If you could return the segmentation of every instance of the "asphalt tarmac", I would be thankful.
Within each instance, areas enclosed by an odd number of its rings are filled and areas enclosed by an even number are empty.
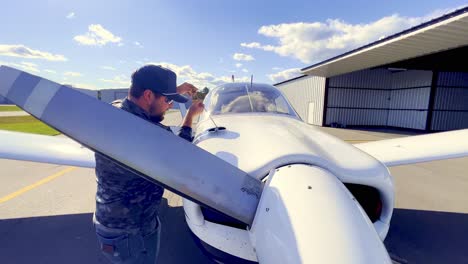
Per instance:
[[[0,160],[0,263],[108,263],[99,253],[92,224],[92,214],[94,210],[94,196],[96,188],[94,171],[89,169],[7,160]],[[468,175],[468,158],[456,159],[396,167],[390,169],[394,178],[396,197],[396,206],[390,230],[385,243],[392,257],[402,263],[468,263],[468,253],[466,249],[468,242]],[[163,226],[159,263],[213,263],[201,253],[192,239],[185,221],[180,197],[166,190],[160,209],[160,214]],[[372,131],[326,128],[319,128],[351,143],[355,143],[404,136],[408,134],[392,131]],[[177,113],[170,113],[166,118],[165,123],[175,125],[181,121]]]

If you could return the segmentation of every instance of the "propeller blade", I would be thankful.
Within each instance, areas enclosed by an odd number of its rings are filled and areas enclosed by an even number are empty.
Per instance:
[[[10,67],[0,66],[0,94],[37,118],[91,149],[101,153],[115,160],[125,167],[132,169],[147,179],[162,185],[185,197],[226,214],[247,224],[251,224],[255,214],[262,188],[261,182],[234,166],[161,128],[134,115],[124,111],[70,88]]]

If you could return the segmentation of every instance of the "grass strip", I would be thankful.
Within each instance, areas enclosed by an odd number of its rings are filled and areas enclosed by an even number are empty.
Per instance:
[[[0,117],[0,129],[5,130],[36,134],[47,135],[57,135],[61,133],[50,127],[32,116],[12,116],[10,117]]]
[[[0,107],[0,112],[18,111],[22,111],[23,110],[18,107],[19,106],[11,105],[3,105],[1,106]]]

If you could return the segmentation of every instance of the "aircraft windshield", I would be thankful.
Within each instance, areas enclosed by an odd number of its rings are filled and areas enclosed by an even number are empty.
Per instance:
[[[251,88],[251,83],[230,83],[216,88],[209,93],[204,102],[207,112],[212,115],[239,113],[263,112],[285,114],[297,117],[297,115],[284,97],[277,89],[271,86],[263,84],[253,84]],[[203,119],[207,116],[204,116]]]

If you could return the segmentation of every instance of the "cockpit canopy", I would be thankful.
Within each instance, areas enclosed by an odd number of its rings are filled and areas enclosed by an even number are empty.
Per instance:
[[[207,111],[206,111],[201,118],[203,120],[207,118],[209,114],[213,115],[217,115],[241,113],[272,113],[289,115],[293,117],[298,118],[296,113],[280,91],[270,85],[265,84],[235,83],[228,83],[215,88],[205,97],[204,104]]]

